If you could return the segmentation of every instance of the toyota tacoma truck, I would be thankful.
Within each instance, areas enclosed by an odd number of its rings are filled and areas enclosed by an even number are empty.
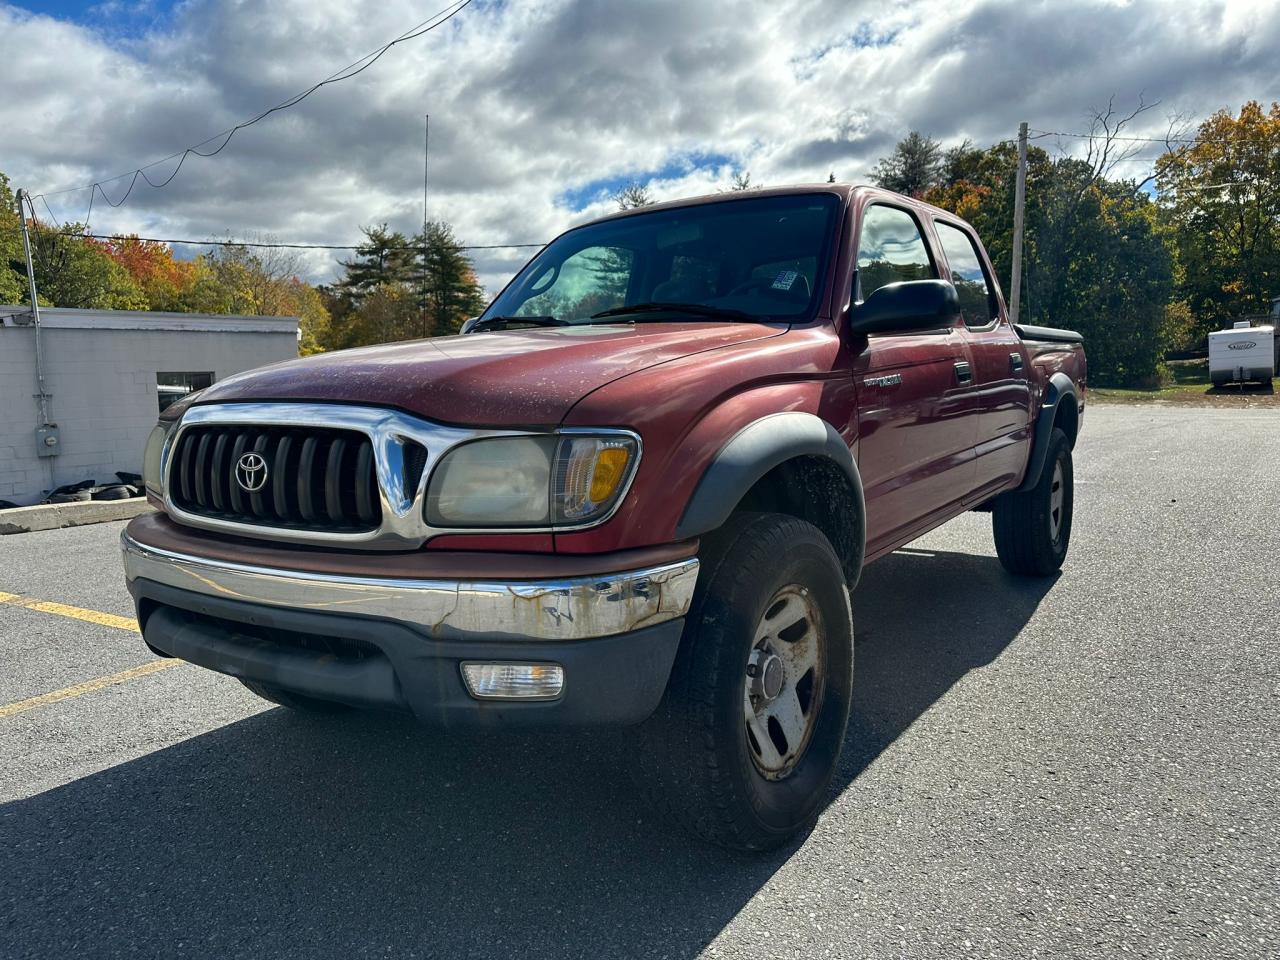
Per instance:
[[[233,676],[266,700],[304,711],[387,708],[442,726],[633,725],[636,769],[670,811],[698,835],[731,848],[762,849],[782,844],[815,821],[846,736],[854,663],[850,594],[863,567],[968,510],[990,511],[998,560],[1016,575],[1052,576],[1064,561],[1072,529],[1072,452],[1082,421],[1087,365],[1077,333],[1011,325],[990,261],[973,229],[951,213],[875,188],[822,184],[691,199],[621,212],[569,230],[543,248],[460,335],[306,357],[231,377],[167,407],[145,448],[145,484],[158,511],[132,520],[123,535],[124,569],[149,649]]]

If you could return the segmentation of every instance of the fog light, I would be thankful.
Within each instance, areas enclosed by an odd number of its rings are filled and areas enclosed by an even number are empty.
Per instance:
[[[564,670],[557,664],[488,663],[462,663],[462,673],[470,694],[476,699],[506,699],[539,700],[555,699],[561,694],[564,684]]]

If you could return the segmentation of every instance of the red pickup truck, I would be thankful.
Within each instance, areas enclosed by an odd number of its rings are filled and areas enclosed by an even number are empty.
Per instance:
[[[122,537],[126,575],[148,647],[230,675],[270,701],[301,709],[388,708],[440,725],[635,724],[635,766],[680,819],[708,840],[749,850],[776,846],[814,822],[845,738],[853,668],[850,593],[864,566],[967,510],[991,511],[998,558],[1015,574],[1053,575],[1067,553],[1072,521],[1072,453],[1083,411],[1086,359],[1077,333],[1010,325],[990,262],[972,228],[948,212],[875,188],[823,185],[730,194],[640,208],[573,228],[543,248],[461,336],[385,345],[292,361],[229,378],[166,409],[146,448],[146,485],[158,512],[133,520]]]

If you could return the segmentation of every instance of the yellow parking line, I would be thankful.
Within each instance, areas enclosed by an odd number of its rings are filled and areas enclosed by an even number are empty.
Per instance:
[[[43,612],[77,619],[93,623],[130,631],[137,632],[138,628],[137,622],[132,618],[81,608],[50,601],[40,600],[26,596],[0,591],[0,602]]]
[[[157,660],[114,674],[93,679],[86,682],[5,705],[0,707],[0,720],[25,711],[83,695],[178,665],[184,661],[175,660]]]
[[[184,662],[174,658],[154,661],[123,671],[5,705],[0,705],[0,720],[25,711],[83,695],[172,667]],[[0,603],[21,607],[133,632],[139,631],[135,619],[0,591]]]

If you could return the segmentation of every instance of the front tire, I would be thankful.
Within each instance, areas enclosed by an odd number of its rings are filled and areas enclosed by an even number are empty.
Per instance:
[[[995,546],[1001,563],[1011,573],[1029,576],[1048,576],[1057,572],[1065,559],[1070,540],[1073,512],[1073,471],[1070,442],[1064,431],[1054,427],[1041,476],[1033,488],[1025,492],[1004,494],[996,499],[992,512]]]
[[[703,839],[732,849],[761,850],[777,847],[811,828],[823,804],[845,736],[852,688],[852,625],[848,591],[840,563],[829,541],[815,526],[793,517],[775,514],[737,514],[725,530],[704,539],[703,568],[667,691],[655,715],[641,729],[642,775],[674,817]]]

